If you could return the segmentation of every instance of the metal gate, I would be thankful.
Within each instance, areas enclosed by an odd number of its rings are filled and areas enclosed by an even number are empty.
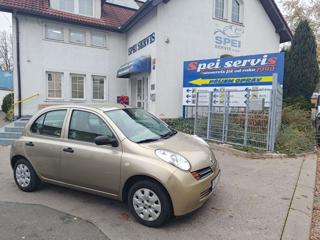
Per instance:
[[[275,75],[272,89],[268,88],[264,89],[251,87],[244,90],[228,90],[218,94],[212,91],[199,91],[197,92],[195,109],[191,109],[194,114],[194,133],[203,138],[223,143],[227,143],[251,147],[263,149],[270,151],[274,151],[276,136],[281,123],[282,103],[282,88],[278,83]]]

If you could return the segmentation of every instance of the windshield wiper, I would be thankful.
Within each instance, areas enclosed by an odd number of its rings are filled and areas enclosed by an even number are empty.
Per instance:
[[[154,142],[160,140],[160,138],[154,138],[152,139],[147,139],[136,142],[137,143],[139,144],[144,143]]]
[[[176,133],[177,135],[177,131],[173,130],[163,135],[160,136],[164,139],[167,139],[175,135]]]

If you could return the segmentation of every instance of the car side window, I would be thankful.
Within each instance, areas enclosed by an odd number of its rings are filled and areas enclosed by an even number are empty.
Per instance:
[[[58,110],[54,111],[48,112],[42,115],[32,124],[31,129],[30,129],[32,133],[35,133],[41,135],[56,137],[60,137],[61,135],[63,125],[67,110]]]
[[[112,138],[113,134],[111,130],[105,123],[101,118],[94,114],[89,112],[83,111],[74,110],[72,114],[69,128],[68,137],[70,139],[81,141],[89,142],[93,143],[96,137],[101,136],[106,136]]]

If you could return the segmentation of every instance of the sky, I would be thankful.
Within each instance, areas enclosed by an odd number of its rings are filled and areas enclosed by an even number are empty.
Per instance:
[[[3,12],[0,12],[0,31],[11,31],[11,14]]]

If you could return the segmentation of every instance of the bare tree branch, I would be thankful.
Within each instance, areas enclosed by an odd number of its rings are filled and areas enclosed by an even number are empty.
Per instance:
[[[0,68],[5,71],[11,71],[13,70],[12,43],[12,35],[6,31],[2,31],[1,33],[0,31]]]

